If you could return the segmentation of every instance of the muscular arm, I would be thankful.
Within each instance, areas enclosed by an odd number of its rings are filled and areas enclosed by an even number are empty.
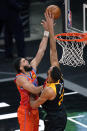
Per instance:
[[[44,88],[43,92],[42,92],[40,97],[36,100],[32,100],[31,98],[30,103],[32,108],[36,108],[40,106],[40,105],[44,103],[48,100],[54,99],[54,98],[56,95],[53,89],[49,87],[45,87],[47,88]]]
[[[56,40],[54,38],[54,33],[52,28],[52,30],[50,29],[51,30],[50,33],[50,58],[51,66],[58,66],[59,68],[59,65],[57,53],[56,44]]]
[[[36,69],[43,57],[47,46],[48,38],[49,37],[44,36],[41,42],[37,53],[35,57],[31,62],[31,66],[35,69]]]
[[[40,43],[38,51],[35,57],[31,62],[31,66],[35,69],[36,69],[43,57],[46,49],[48,40],[48,36],[43,36],[41,43]],[[48,30],[47,22],[44,20],[43,19],[41,24],[43,25],[45,31],[49,31]]]
[[[57,54],[58,56],[56,46],[56,41],[54,37],[54,21],[53,17],[49,12],[50,15],[47,14],[49,13],[45,13],[45,17],[48,24],[48,27],[50,35],[50,58],[51,66],[58,66],[59,67],[58,57]]]
[[[40,92],[42,88],[41,86],[36,87],[29,81],[25,78],[23,77],[18,77],[16,80],[17,87],[18,86],[23,87],[23,88],[33,94],[37,94],[40,93]]]

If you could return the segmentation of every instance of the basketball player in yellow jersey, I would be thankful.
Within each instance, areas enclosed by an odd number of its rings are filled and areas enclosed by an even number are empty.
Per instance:
[[[64,87],[64,85],[61,71],[60,70],[57,54],[56,46],[56,42],[54,38],[54,18],[52,14],[47,12],[45,14],[46,22],[47,22],[50,35],[50,60],[51,66],[49,70],[48,69],[48,74],[47,81],[43,90],[40,96],[37,100],[35,100],[32,98],[31,97],[31,101],[30,103],[32,107],[32,108],[36,108],[40,106],[42,104],[43,107],[47,113],[47,115],[44,121],[45,125],[45,131],[64,131],[65,127],[66,127],[67,117],[65,110],[63,106]]]

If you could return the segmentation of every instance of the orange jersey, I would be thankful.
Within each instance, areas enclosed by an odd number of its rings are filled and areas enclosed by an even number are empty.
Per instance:
[[[20,127],[20,131],[38,131],[39,125],[39,114],[38,109],[32,109],[30,106],[30,92],[24,89],[23,87],[17,86],[18,89],[20,93],[21,98],[20,105],[17,112],[18,120]],[[36,72],[33,68],[33,70],[29,72],[28,71],[29,75],[27,73],[27,75],[23,73],[20,73],[16,75],[16,78],[22,76],[29,81],[30,81],[36,86],[38,85],[36,73]]]
[[[20,105],[22,105],[28,108],[30,108],[30,103],[29,105],[30,101],[30,98],[29,93],[30,95],[29,91],[25,90],[23,87],[17,86],[18,89],[21,97]],[[37,76],[36,77],[36,72],[33,68],[33,70],[29,72],[29,76],[27,73],[27,75],[23,73],[20,73],[16,75],[16,78],[21,76],[26,77],[24,78],[30,81],[36,86],[38,85]]]

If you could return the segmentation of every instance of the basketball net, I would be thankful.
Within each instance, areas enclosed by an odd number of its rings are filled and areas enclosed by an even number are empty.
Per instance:
[[[83,41],[87,41],[87,36],[86,36],[87,34],[83,33],[85,34],[77,33],[61,33],[63,34],[59,34],[55,36],[56,39],[58,44],[62,47],[63,53],[62,52],[62,57],[59,61],[59,63],[62,63],[63,65],[67,65],[75,67],[83,65],[85,65],[85,62],[83,58],[83,50],[85,46],[85,42]]]

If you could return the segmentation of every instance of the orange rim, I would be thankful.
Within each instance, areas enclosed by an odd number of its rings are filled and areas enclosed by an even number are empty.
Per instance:
[[[55,39],[61,41],[71,41],[82,42],[87,40],[87,33],[63,33],[55,35]],[[73,36],[82,37],[78,39],[68,39],[70,40],[66,39],[58,38],[58,36]]]

